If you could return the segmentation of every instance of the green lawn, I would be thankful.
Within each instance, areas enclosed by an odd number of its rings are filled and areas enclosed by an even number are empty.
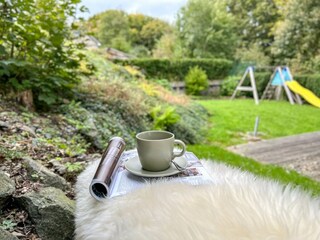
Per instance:
[[[320,109],[306,105],[301,106],[297,105],[291,105],[287,102],[265,101],[259,105],[255,105],[253,100],[199,100],[198,102],[206,108],[211,115],[209,120],[210,124],[208,132],[206,145],[192,145],[188,146],[188,151],[192,151],[200,158],[212,159],[216,161],[223,162],[227,164],[279,182],[285,184],[290,184],[294,186],[298,186],[316,196],[320,196],[320,183],[309,178],[301,175],[294,171],[288,170],[278,166],[272,165],[266,165],[245,157],[226,151],[223,147],[245,142],[242,135],[253,131],[256,116],[260,116],[260,123],[259,132],[263,132],[262,138],[273,138],[320,130]]]
[[[266,178],[271,179],[286,185],[290,184],[293,186],[297,186],[315,196],[320,196],[320,183],[307,177],[301,175],[295,171],[282,168],[282,167],[270,164],[266,165],[253,160],[230,152],[222,148],[217,146],[203,145],[189,145],[186,150],[193,152],[200,158],[205,159],[209,159],[224,163],[233,167],[240,168],[244,171],[247,171],[259,176]]]
[[[243,136],[249,132],[253,132],[256,116],[260,116],[259,132],[263,133],[262,138],[272,138],[292,135],[315,131],[320,131],[320,109],[307,105],[291,105],[287,102],[271,101],[262,101],[259,105],[255,105],[253,100],[199,100],[198,102],[208,110],[210,114],[210,121],[211,125],[208,134],[207,138],[209,142],[223,146],[233,145],[244,142]]]

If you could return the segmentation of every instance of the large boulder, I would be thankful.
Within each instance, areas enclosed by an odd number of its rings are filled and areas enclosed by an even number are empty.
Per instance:
[[[14,193],[15,189],[15,185],[13,181],[13,180],[10,179],[4,172],[0,172],[0,211],[5,205],[5,204],[11,195]]]
[[[28,212],[31,219],[35,224],[36,231],[42,239],[51,240],[62,240],[73,239],[74,225],[74,221],[75,203],[64,195],[64,193],[59,189],[51,187],[41,189],[39,192],[31,192],[17,198],[18,204],[22,206]]]
[[[34,178],[36,176],[45,187],[53,187],[58,188],[62,190],[65,190],[69,188],[69,187],[65,179],[51,171],[40,163],[30,158],[25,158],[23,159],[26,165],[26,167],[29,176]]]
[[[18,240],[18,238],[6,231],[0,228],[0,239],[3,240]]]

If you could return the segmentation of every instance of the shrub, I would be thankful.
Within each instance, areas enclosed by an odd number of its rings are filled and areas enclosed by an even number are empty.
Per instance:
[[[222,96],[231,96],[235,89],[241,77],[239,76],[229,76],[227,79],[223,80],[222,84],[221,85],[221,90],[220,92]]]
[[[208,78],[206,74],[202,69],[197,66],[196,66],[192,68],[191,68],[186,76],[185,81],[186,89],[186,93],[189,95],[201,95],[201,93],[207,89],[209,85]]]
[[[111,46],[114,48],[124,52],[129,52],[131,48],[131,44],[123,37],[122,36],[118,36],[118,37],[112,39],[111,42]]]
[[[167,79],[171,81],[182,81],[188,72],[190,68],[197,66],[203,69],[206,73],[209,79],[221,79],[227,76],[232,66],[232,62],[224,59],[162,59],[132,59],[128,60],[115,60],[115,62],[124,65],[133,65],[138,67],[144,70],[147,78],[162,79]]]
[[[150,51],[145,46],[141,45],[136,45],[138,46],[134,46],[130,51],[130,54],[136,57],[141,58],[147,57],[150,56]]]
[[[128,149],[135,146],[134,139],[134,134],[149,128],[151,124],[148,124],[147,113],[143,116],[126,113],[124,109],[127,107],[125,102],[120,106],[120,101],[113,103],[106,104],[100,99],[90,99],[85,96],[81,96],[81,99],[79,98],[77,103],[73,102],[63,105],[58,110],[63,113],[66,120],[69,124],[73,126],[84,136],[86,140],[93,144],[91,145],[97,149],[104,150],[111,136],[122,136],[126,143],[127,143]]]
[[[73,88],[77,85],[80,80],[78,71],[80,60],[84,57],[81,53],[77,52],[79,46],[72,42],[73,36],[70,31],[76,29],[75,24],[69,24],[70,20],[74,18],[76,12],[78,0],[74,1],[51,1],[33,1],[5,1],[0,4],[0,27],[2,34],[0,34],[0,73],[1,83],[10,89],[17,92],[32,91],[32,95],[39,105],[44,106],[49,106],[58,101],[58,95],[66,97],[67,93],[71,94]],[[83,12],[83,7],[79,9]]]
[[[151,79],[150,81],[155,83],[165,88],[166,89],[171,90],[172,88],[170,82],[166,79]]]
[[[164,109],[160,106],[158,106],[151,109],[150,115],[154,122],[154,124],[153,129],[160,130],[167,130],[168,127],[176,123],[180,120],[180,116],[176,113],[176,109],[175,108],[171,106],[167,107]]]
[[[270,78],[272,74],[273,73],[256,73],[254,74],[255,78],[256,84],[258,95],[260,97],[261,97],[267,85],[270,80]]]
[[[231,96],[240,80],[243,76],[231,76],[224,80],[221,87],[221,94],[225,96]],[[263,92],[266,87],[271,76],[271,73],[259,72],[255,72],[254,75],[257,89],[258,95],[260,98],[262,96]],[[248,75],[242,85],[243,86],[251,86],[251,84],[249,76]],[[239,92],[239,95],[250,97],[254,97],[253,96],[252,92]]]
[[[175,134],[175,138],[182,140],[187,144],[194,144],[202,142],[204,139],[205,133],[207,130],[207,121],[208,113],[205,108],[198,104],[191,104],[187,107],[176,107],[176,113],[180,115],[180,120],[176,123],[172,125],[168,126],[167,130]]]

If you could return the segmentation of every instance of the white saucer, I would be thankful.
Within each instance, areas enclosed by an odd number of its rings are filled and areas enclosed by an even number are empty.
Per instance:
[[[163,177],[170,176],[176,174],[180,172],[172,163],[169,168],[165,170],[156,172],[148,171],[143,169],[142,167],[138,156],[131,158],[125,163],[125,168],[131,173],[138,176],[147,177]],[[173,160],[183,168],[187,167],[187,160],[182,156],[181,157],[177,157]]]

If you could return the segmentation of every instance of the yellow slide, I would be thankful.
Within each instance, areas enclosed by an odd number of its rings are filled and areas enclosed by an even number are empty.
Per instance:
[[[298,82],[293,80],[294,81],[286,81],[287,86],[294,92],[300,95],[308,102],[316,107],[320,108],[320,98],[317,97],[314,93],[300,85]]]

